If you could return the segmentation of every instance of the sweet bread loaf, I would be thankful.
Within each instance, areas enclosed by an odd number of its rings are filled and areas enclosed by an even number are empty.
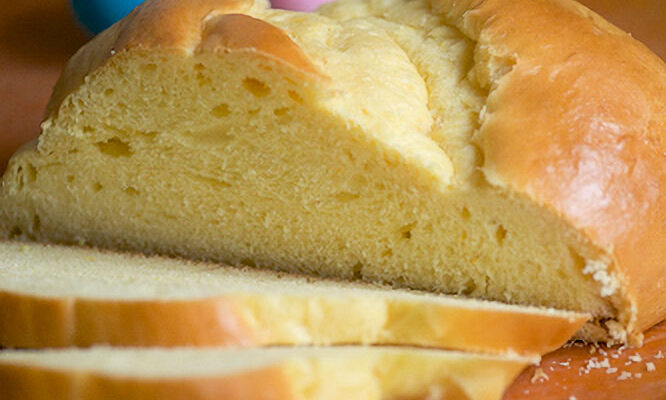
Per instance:
[[[638,341],[643,330],[666,317],[666,104],[666,66],[640,43],[580,5],[570,0],[404,1],[341,1],[312,14],[267,9],[266,3],[247,0],[152,0],[85,46],[72,58],[53,93],[39,139],[14,155],[0,189],[1,235],[64,243],[79,243],[251,265],[346,279],[361,279],[466,296],[587,312],[594,318],[579,334],[590,340]]]

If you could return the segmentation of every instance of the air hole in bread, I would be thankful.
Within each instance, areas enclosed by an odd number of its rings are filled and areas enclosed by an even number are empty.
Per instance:
[[[104,96],[109,97],[113,95],[115,91],[113,90],[115,89],[109,88],[104,91]]]
[[[32,227],[32,232],[35,234],[39,232],[41,227],[41,221],[39,215],[35,214],[33,218]]]
[[[471,214],[468,208],[464,207],[463,207],[461,211],[461,217],[464,219],[469,219],[471,216]]]
[[[475,165],[479,166],[479,167],[484,165],[485,163],[485,156],[481,148],[481,147],[474,143],[471,143],[470,145],[474,151]]]
[[[136,189],[133,187],[129,186],[125,188],[124,187],[123,192],[126,194],[131,196],[135,196],[139,195],[140,192]]]
[[[197,82],[199,87],[212,86],[212,80],[201,72],[197,72],[196,77]]]
[[[119,139],[114,137],[106,141],[98,142],[95,144],[101,153],[115,158],[122,157],[130,157],[133,153],[128,143]]]
[[[157,65],[153,63],[147,63],[149,64],[145,64],[142,66],[142,70],[145,72],[153,72],[157,70]]]
[[[254,115],[258,113],[262,109],[260,108],[255,108],[257,109],[249,110],[248,109],[248,114],[250,115]]]
[[[36,180],[37,172],[33,165],[28,162],[25,166],[25,169],[23,165],[22,165],[17,168],[17,181],[19,190],[22,190],[26,184],[32,183]]]
[[[252,260],[248,258],[245,258],[240,261],[241,265],[255,268],[256,267],[257,267],[256,263]]]
[[[32,183],[36,181],[37,177],[37,170],[32,164],[28,163],[26,164],[26,168],[25,175],[27,184],[28,183]]]
[[[352,279],[355,280],[360,280],[364,277],[362,272],[363,268],[363,264],[361,262],[357,262],[352,268]]]
[[[217,118],[223,118],[229,116],[231,112],[229,107],[227,103],[223,103],[211,109],[211,115]]]
[[[83,133],[87,134],[91,134],[95,132],[95,129],[92,127],[87,125],[82,128],[83,132]]]
[[[304,102],[303,98],[296,92],[292,90],[289,90],[288,93],[289,97],[295,102],[301,104]]]
[[[103,189],[103,185],[99,182],[95,182],[93,185],[93,190],[96,192],[98,192],[102,190]]]
[[[357,200],[360,196],[360,195],[356,193],[344,192],[341,192],[337,193],[333,196],[335,200],[342,202],[349,202],[355,200]]]
[[[19,190],[22,190],[24,186],[24,180],[22,172],[23,172],[23,168],[24,167],[20,166],[17,168],[16,177],[17,185]]]
[[[253,78],[245,78],[242,83],[244,88],[256,97],[264,97],[270,94],[271,89],[263,82]]]
[[[354,162],[356,158],[355,156],[350,150],[344,149],[343,152],[345,155],[349,160],[349,161],[353,163]]]
[[[467,279],[463,285],[463,290],[462,288],[459,294],[464,295],[469,295],[475,292],[477,288],[477,286],[473,279],[469,278],[470,279]]]
[[[412,232],[416,225],[417,225],[416,222],[403,226],[400,230],[400,233],[402,238],[408,240],[412,238]]]
[[[273,110],[274,115],[278,116],[282,116],[286,115],[289,110],[289,108],[287,107],[281,107],[283,108],[278,108]]]
[[[393,252],[391,248],[390,248],[386,250],[381,254],[382,257],[387,258],[391,257],[393,254]]]
[[[10,230],[9,238],[11,239],[15,239],[19,238],[24,235],[23,234],[22,230],[19,227],[15,226]]]
[[[583,270],[585,266],[586,262],[584,257],[580,255],[577,251],[570,247],[569,246],[569,251],[573,266],[574,266],[576,270]]]
[[[198,63],[194,65],[194,69],[196,72],[196,79],[199,86],[200,87],[206,86],[207,85],[211,85],[212,83],[211,79],[204,75],[203,72],[204,72],[206,68],[205,67],[202,63]]]
[[[508,232],[507,231],[502,225],[498,225],[496,232],[496,238],[499,245],[502,245],[506,237]]]
[[[66,179],[68,183],[73,183],[75,179],[76,178],[72,175],[68,175]]]

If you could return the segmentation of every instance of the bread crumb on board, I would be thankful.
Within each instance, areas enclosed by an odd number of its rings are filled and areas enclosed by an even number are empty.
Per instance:
[[[540,368],[536,368],[534,372],[534,374],[530,381],[531,383],[548,381],[549,379],[548,375]]]
[[[626,380],[632,377],[632,373],[626,371],[622,371],[620,375],[617,378],[617,380],[621,381]]]

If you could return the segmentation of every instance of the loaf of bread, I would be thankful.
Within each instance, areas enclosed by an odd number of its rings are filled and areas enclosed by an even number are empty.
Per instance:
[[[666,66],[640,43],[571,0],[364,0],[342,0],[312,14],[273,10],[260,0],[151,0],[81,49],[70,61],[52,96],[39,140],[19,151],[11,160],[0,191],[1,235],[64,243],[78,243],[266,267],[338,278],[388,282],[395,285],[527,305],[547,306],[590,313],[594,319],[579,333],[586,339],[639,340],[642,331],[666,317]]]
[[[376,286],[330,281],[210,264],[55,246],[0,242],[0,347],[39,348],[104,344],[118,346],[219,346],[252,347],[278,345],[385,344],[432,347],[501,354],[523,354],[537,357],[561,346],[588,320],[584,315],[412,292]]]
[[[245,350],[196,349],[149,350],[96,348],[85,350],[8,351],[0,352],[0,400],[97,400],[102,399],[143,400],[151,399],[170,400],[364,400],[407,399],[498,400],[516,375],[532,360],[515,356],[502,358],[446,351],[397,348],[360,347],[330,348],[280,348]]]

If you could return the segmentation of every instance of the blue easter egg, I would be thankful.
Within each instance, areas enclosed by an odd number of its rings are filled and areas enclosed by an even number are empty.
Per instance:
[[[76,16],[82,25],[86,27],[91,32],[96,35],[127,15],[138,5],[143,2],[140,0],[71,0],[72,7]]]

